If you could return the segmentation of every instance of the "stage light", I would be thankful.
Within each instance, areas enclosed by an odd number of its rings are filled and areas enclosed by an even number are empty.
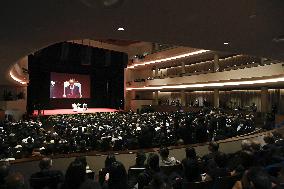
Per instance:
[[[224,42],[224,45],[229,45],[229,43],[228,42]]]
[[[120,31],[124,31],[125,29],[122,27],[120,27],[116,30]]]

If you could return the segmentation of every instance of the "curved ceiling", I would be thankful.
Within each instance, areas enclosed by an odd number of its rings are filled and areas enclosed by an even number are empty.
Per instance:
[[[77,39],[114,39],[148,41],[179,45],[205,49],[248,54],[284,60],[284,41],[280,38],[284,33],[284,0],[234,0],[204,1],[180,0],[174,3],[170,0],[157,0],[153,1],[145,0],[134,1],[130,0],[125,0],[117,6],[104,7],[96,4],[96,0],[62,0],[58,1],[48,0],[32,0],[26,1],[10,0],[1,2],[0,10],[1,14],[0,47],[0,74],[8,76],[8,70],[19,58],[56,42]],[[1,85],[9,80],[1,78]],[[123,27],[125,31],[118,31],[118,27]],[[224,45],[227,41],[228,45]]]

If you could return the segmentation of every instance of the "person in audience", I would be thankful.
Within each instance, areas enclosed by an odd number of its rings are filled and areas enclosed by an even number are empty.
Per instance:
[[[216,142],[210,142],[208,146],[209,153],[203,156],[202,159],[204,166],[207,167],[210,161],[213,160],[214,160],[215,156],[219,154],[220,153],[219,150],[219,144]],[[206,169],[205,171],[207,171]]]
[[[105,181],[103,187],[103,189],[127,189],[128,187],[127,177],[127,173],[125,168],[123,164],[121,163],[122,162],[114,161],[109,168],[109,172],[107,173],[105,177]]]
[[[173,189],[172,185],[167,177],[166,177],[162,174],[156,173],[158,174],[153,175],[153,179],[152,180],[149,184],[148,186],[144,187],[144,189]]]
[[[8,175],[5,179],[5,183],[6,183],[4,188],[7,189],[25,189],[27,188],[25,182],[24,177],[21,173],[17,172],[13,173],[12,173]]]
[[[63,182],[64,179],[63,174],[61,171],[57,170],[51,170],[52,166],[52,160],[49,158],[43,158],[39,163],[39,165],[40,171],[35,173],[31,175],[30,180],[30,185],[34,188],[53,187],[59,186],[58,185],[58,184]],[[53,182],[52,183],[50,182],[46,183],[45,180],[48,179],[52,179]]]
[[[137,181],[139,173],[145,170],[145,165],[144,163],[146,159],[146,157],[145,153],[141,150],[142,151],[138,151],[136,155],[136,161],[135,165],[129,167],[128,174],[128,179],[129,187],[132,188],[137,184],[138,180]]]
[[[198,161],[193,159],[188,158],[182,162],[183,170],[183,182],[197,182],[202,180],[201,173],[201,171],[200,166]]]
[[[5,184],[6,180],[5,182],[6,177],[9,175],[10,170],[10,166],[8,162],[0,162],[0,188],[4,188],[4,187],[6,183]]]
[[[72,162],[71,162],[67,169],[65,176],[65,180],[61,188],[62,189],[99,189],[101,188],[99,184],[93,180],[87,178],[86,173],[86,167],[79,161],[74,161]]]
[[[238,165],[237,166],[234,170],[232,174],[242,174],[251,167],[256,165],[258,163],[256,162],[255,161],[253,152],[249,151],[242,151],[240,154],[240,164]]]
[[[233,187],[232,189],[243,189],[247,188],[252,189],[268,189],[277,188],[277,184],[272,182],[270,177],[269,176],[262,168],[258,167],[252,167],[247,171],[245,172],[241,181],[237,181]]]
[[[173,157],[169,157],[169,149],[166,147],[161,147],[159,151],[161,159],[160,160],[160,166],[171,166],[176,165],[181,163]]]
[[[105,162],[105,166],[104,168],[100,170],[99,175],[99,182],[101,186],[103,186],[105,179],[106,174],[109,173],[109,170],[113,162],[116,162],[116,159],[114,155],[112,154],[110,154],[106,157]]]
[[[284,140],[282,135],[279,131],[275,131],[272,133],[275,141],[276,146],[284,147],[282,146],[284,146]]]
[[[186,158],[182,160],[182,162],[187,160],[198,161],[198,158],[196,154],[195,148],[191,147],[186,147],[185,151],[186,155]]]
[[[147,162],[147,167],[145,171],[143,173],[139,174],[138,179],[138,189],[143,189],[146,185],[147,187],[152,180],[154,175],[158,173],[162,173],[160,171],[159,160],[159,156],[157,154],[151,153],[148,155]]]
[[[146,156],[144,152],[144,151],[141,150],[137,152],[135,160],[136,160],[135,163],[136,161],[135,165],[129,167],[132,168],[145,168],[145,164]]]
[[[266,143],[263,147],[264,150],[270,150],[275,148],[276,147],[275,142],[275,137],[274,139],[273,135],[269,134],[263,138],[264,142]]]
[[[208,172],[207,172],[210,177],[214,180],[219,177],[224,177],[232,175],[227,167],[227,155],[221,152],[217,154],[216,154],[214,158],[214,159],[209,160],[208,169],[209,169]]]

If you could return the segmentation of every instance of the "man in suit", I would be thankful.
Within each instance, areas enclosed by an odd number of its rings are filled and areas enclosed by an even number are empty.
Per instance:
[[[65,87],[65,96],[62,97],[69,98],[81,98],[81,94],[78,86],[75,85],[76,82],[75,79],[70,79],[69,82],[69,86]]]

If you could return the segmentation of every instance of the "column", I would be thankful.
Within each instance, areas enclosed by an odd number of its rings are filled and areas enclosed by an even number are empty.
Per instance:
[[[127,111],[132,110],[131,103],[132,99],[135,99],[135,91],[133,90],[129,90],[131,91],[126,91],[125,104],[125,110]]]
[[[219,58],[218,54],[215,54],[214,57],[214,72],[218,72],[219,70]]]
[[[158,105],[158,93],[160,92],[156,91],[154,93],[153,105]]]
[[[268,88],[266,87],[262,87],[261,90],[261,113],[265,114],[266,113],[270,110],[268,110],[269,106],[268,108],[269,101]]]
[[[159,73],[159,71],[158,67],[155,67],[155,73],[154,77],[158,77]]]
[[[185,90],[181,90],[181,104],[182,106],[186,106],[187,104],[187,102]]]
[[[214,108],[219,108],[219,89],[214,89]]]
[[[182,74],[186,73],[185,68],[185,63],[183,61],[181,64],[182,70]]]

